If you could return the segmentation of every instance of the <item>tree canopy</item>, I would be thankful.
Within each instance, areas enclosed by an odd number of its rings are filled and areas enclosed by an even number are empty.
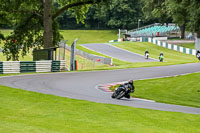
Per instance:
[[[0,3],[0,24],[12,24],[15,30],[9,36],[5,38],[5,43],[3,52],[6,56],[8,60],[12,59],[13,60],[18,60],[20,51],[22,52],[22,56],[26,55],[30,48],[48,48],[57,45],[57,42],[63,38],[59,33],[58,28],[58,24],[56,18],[60,15],[66,11],[71,11],[76,17],[77,22],[83,22],[84,18],[85,18],[85,14],[88,10],[89,6],[94,4],[105,3],[108,1],[106,0],[25,0],[27,1],[21,0],[1,0]]]
[[[196,32],[198,37],[200,37],[200,16],[200,0],[0,0],[0,27],[11,27],[13,31],[10,36],[5,37],[0,33],[0,39],[5,41],[3,52],[7,57],[7,60],[18,60],[20,51],[24,57],[31,47],[32,48],[38,49],[56,46],[58,41],[59,41],[63,38],[59,32],[59,26],[64,29],[115,29],[122,28],[130,29],[137,28],[137,24],[139,19],[145,24],[153,23],[157,22],[162,23],[169,23],[173,22],[180,26],[182,34],[181,36],[184,37],[185,28],[186,29],[192,32]]]

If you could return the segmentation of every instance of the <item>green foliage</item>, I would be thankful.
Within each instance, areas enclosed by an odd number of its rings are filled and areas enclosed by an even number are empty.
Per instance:
[[[189,0],[184,0],[180,1],[174,0],[169,0],[165,2],[169,5],[167,6],[168,10],[168,13],[171,13],[168,15],[171,15],[173,19],[173,21],[179,25],[180,26],[181,26],[187,22],[189,16],[188,13],[187,9],[190,2]]]
[[[77,22],[82,22],[83,24],[85,18],[85,14],[88,10],[88,4],[94,4],[107,1],[105,0],[67,0],[69,1],[63,0],[44,0],[46,1],[40,0],[41,1],[35,0],[12,0],[6,1],[8,0],[2,0],[0,3],[0,8],[2,9],[0,12],[0,24],[10,23],[14,26],[14,30],[12,34],[4,39],[6,40],[3,52],[6,56],[8,60],[19,60],[19,55],[20,51],[24,57],[26,55],[30,48],[34,48],[39,49],[43,47],[47,48],[48,47],[56,46],[58,41],[62,40],[62,37],[58,30],[59,28],[56,18],[65,11],[71,10],[76,17]],[[41,33],[44,29],[44,34]],[[54,23],[51,25],[51,21]]]
[[[75,18],[76,18],[72,11],[71,13],[67,12],[59,17],[59,22],[63,28],[72,29],[78,28],[87,29],[111,29],[116,28],[114,29],[120,28],[124,28],[129,29],[136,28],[137,26],[138,19],[143,19],[143,15],[141,9],[143,5],[143,3],[139,0],[109,0],[109,4],[93,5],[91,6],[86,14],[85,23],[85,25],[82,24],[76,25]],[[69,22],[67,25],[64,20],[68,20]]]
[[[189,12],[190,20],[188,26],[190,30],[197,33],[198,38],[200,38],[200,17],[197,16],[200,16],[200,1],[196,0],[190,0],[190,4],[187,11]]]
[[[109,6],[108,8],[102,8],[101,7],[100,12],[103,12],[99,14],[100,16],[101,17],[108,18],[107,21],[107,25],[111,27],[116,28],[130,29],[137,26],[137,23],[138,19],[142,19],[142,13],[140,9],[142,7],[142,3],[138,0],[112,0],[112,2]],[[106,16],[102,16],[105,15],[105,14],[107,13],[107,15]]]
[[[156,17],[157,22],[163,23],[167,23],[172,22],[171,14],[170,16],[168,13],[166,2],[168,0],[143,0],[144,4],[144,8],[143,6],[142,10],[144,14],[146,19],[149,20],[154,20]]]
[[[200,37],[200,20],[198,16],[200,15],[200,1],[196,0],[144,0],[144,4],[143,11],[145,15],[146,19],[158,18],[159,20],[159,22],[164,23],[172,22],[172,20],[181,27],[182,37],[183,39],[184,37],[185,27],[187,27],[190,31],[195,32],[197,32],[199,37]]]
[[[6,56],[8,61],[9,60],[18,60],[20,51],[22,51],[22,56],[24,56],[29,52],[30,48],[35,48],[35,47],[39,48],[42,47],[42,38],[41,27],[42,29],[41,19],[36,16],[32,17],[30,18],[32,19],[27,19],[26,21],[22,19],[19,25],[17,25],[13,32],[8,36],[6,37],[4,46],[3,47],[3,52]]]
[[[0,32],[0,40],[4,40],[5,39],[4,35]]]

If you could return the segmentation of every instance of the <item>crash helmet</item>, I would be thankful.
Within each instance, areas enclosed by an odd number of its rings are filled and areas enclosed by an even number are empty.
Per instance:
[[[129,84],[133,84],[134,81],[133,80],[129,80],[128,82]]]

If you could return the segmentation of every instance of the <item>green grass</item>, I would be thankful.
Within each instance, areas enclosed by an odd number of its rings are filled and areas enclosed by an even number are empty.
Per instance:
[[[125,43],[115,44],[113,45],[116,46],[139,54],[144,55],[145,50],[146,50],[147,48],[150,53],[150,57],[156,59],[158,59],[158,57],[161,51],[164,53],[164,62],[153,62],[145,63],[144,66],[147,65],[151,66],[166,65],[178,64],[189,63],[193,63],[199,61],[194,57],[196,56],[186,54],[172,50],[158,46],[154,44],[146,42],[123,42]],[[138,63],[136,64],[141,64],[142,67],[143,63]]]
[[[104,64],[96,62],[94,62],[83,57],[78,55],[76,55],[76,58],[78,67],[78,71],[87,70],[92,70],[96,69],[107,68],[111,67],[111,66]],[[70,68],[70,53],[67,49],[65,54],[66,64],[67,68]]]
[[[15,132],[16,133],[31,133],[33,132],[38,133],[42,133],[46,132],[51,133],[108,133],[153,133],[157,132],[168,133],[195,133],[200,132],[200,127],[199,129],[200,121],[200,115],[187,114],[161,111],[150,110],[146,109],[140,109],[129,107],[116,105],[106,104],[91,102],[80,100],[69,99],[56,96],[43,94],[16,89],[11,88],[3,86],[0,86],[0,132],[3,133]]]
[[[184,38],[182,39],[179,37],[175,37],[177,38],[168,38],[168,40],[186,40]]]
[[[113,64],[116,66],[124,65],[131,64],[132,64],[132,63],[119,60],[105,55],[94,51],[83,47],[79,45],[78,44],[77,48],[87,53],[96,55],[108,58],[112,58],[113,60]]]
[[[78,38],[77,44],[95,43],[104,43],[117,38],[117,30],[61,30],[61,34],[62,34],[65,40],[68,40],[67,44],[71,45],[73,41],[77,38]]]
[[[32,55],[32,51],[30,50],[29,54],[28,52],[27,55],[23,57],[21,55],[19,58],[20,61],[32,61],[33,59]],[[0,53],[0,61],[6,61],[6,55],[5,57],[1,51]]]
[[[181,46],[186,48],[195,49],[195,43],[182,43],[184,44],[180,44],[177,46]]]
[[[184,105],[188,106],[199,107],[200,109],[200,83],[199,81],[200,73],[193,73],[195,74],[190,74],[182,76],[173,77],[163,78],[154,79],[142,80],[135,81],[135,84],[136,88],[135,93],[132,94],[132,96],[142,98],[158,101],[157,102],[169,103],[171,104]],[[113,87],[110,88],[113,89]]]
[[[65,40],[68,40],[67,44],[70,46],[75,39],[78,38],[77,45],[77,49],[79,49],[87,53],[88,53],[92,54],[109,58],[109,56],[104,55],[100,53],[87,49],[79,45],[79,44],[96,43],[106,43],[110,40],[116,39],[117,37],[117,31],[115,30],[61,30],[61,34],[63,35]],[[121,65],[130,64],[130,63],[118,60],[118,59],[113,58],[113,61],[114,65],[118,66]],[[105,69],[105,67],[100,67],[102,68],[95,68],[98,69]]]

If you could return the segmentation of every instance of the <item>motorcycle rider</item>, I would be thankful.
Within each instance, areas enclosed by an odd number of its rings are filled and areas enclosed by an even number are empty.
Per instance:
[[[145,54],[145,55],[148,60],[149,54],[149,53],[148,49],[146,49]]]
[[[127,84],[126,82],[124,85],[124,87],[128,90],[125,96],[123,96],[129,99],[130,97],[130,93],[133,93],[135,88],[134,83],[133,85],[134,81],[133,80],[129,80]]]
[[[164,56],[163,51],[162,53],[161,51],[160,56]]]
[[[161,52],[159,58],[160,62],[163,62],[164,56],[163,52]]]
[[[200,61],[200,50],[198,50],[197,49],[196,56]]]

